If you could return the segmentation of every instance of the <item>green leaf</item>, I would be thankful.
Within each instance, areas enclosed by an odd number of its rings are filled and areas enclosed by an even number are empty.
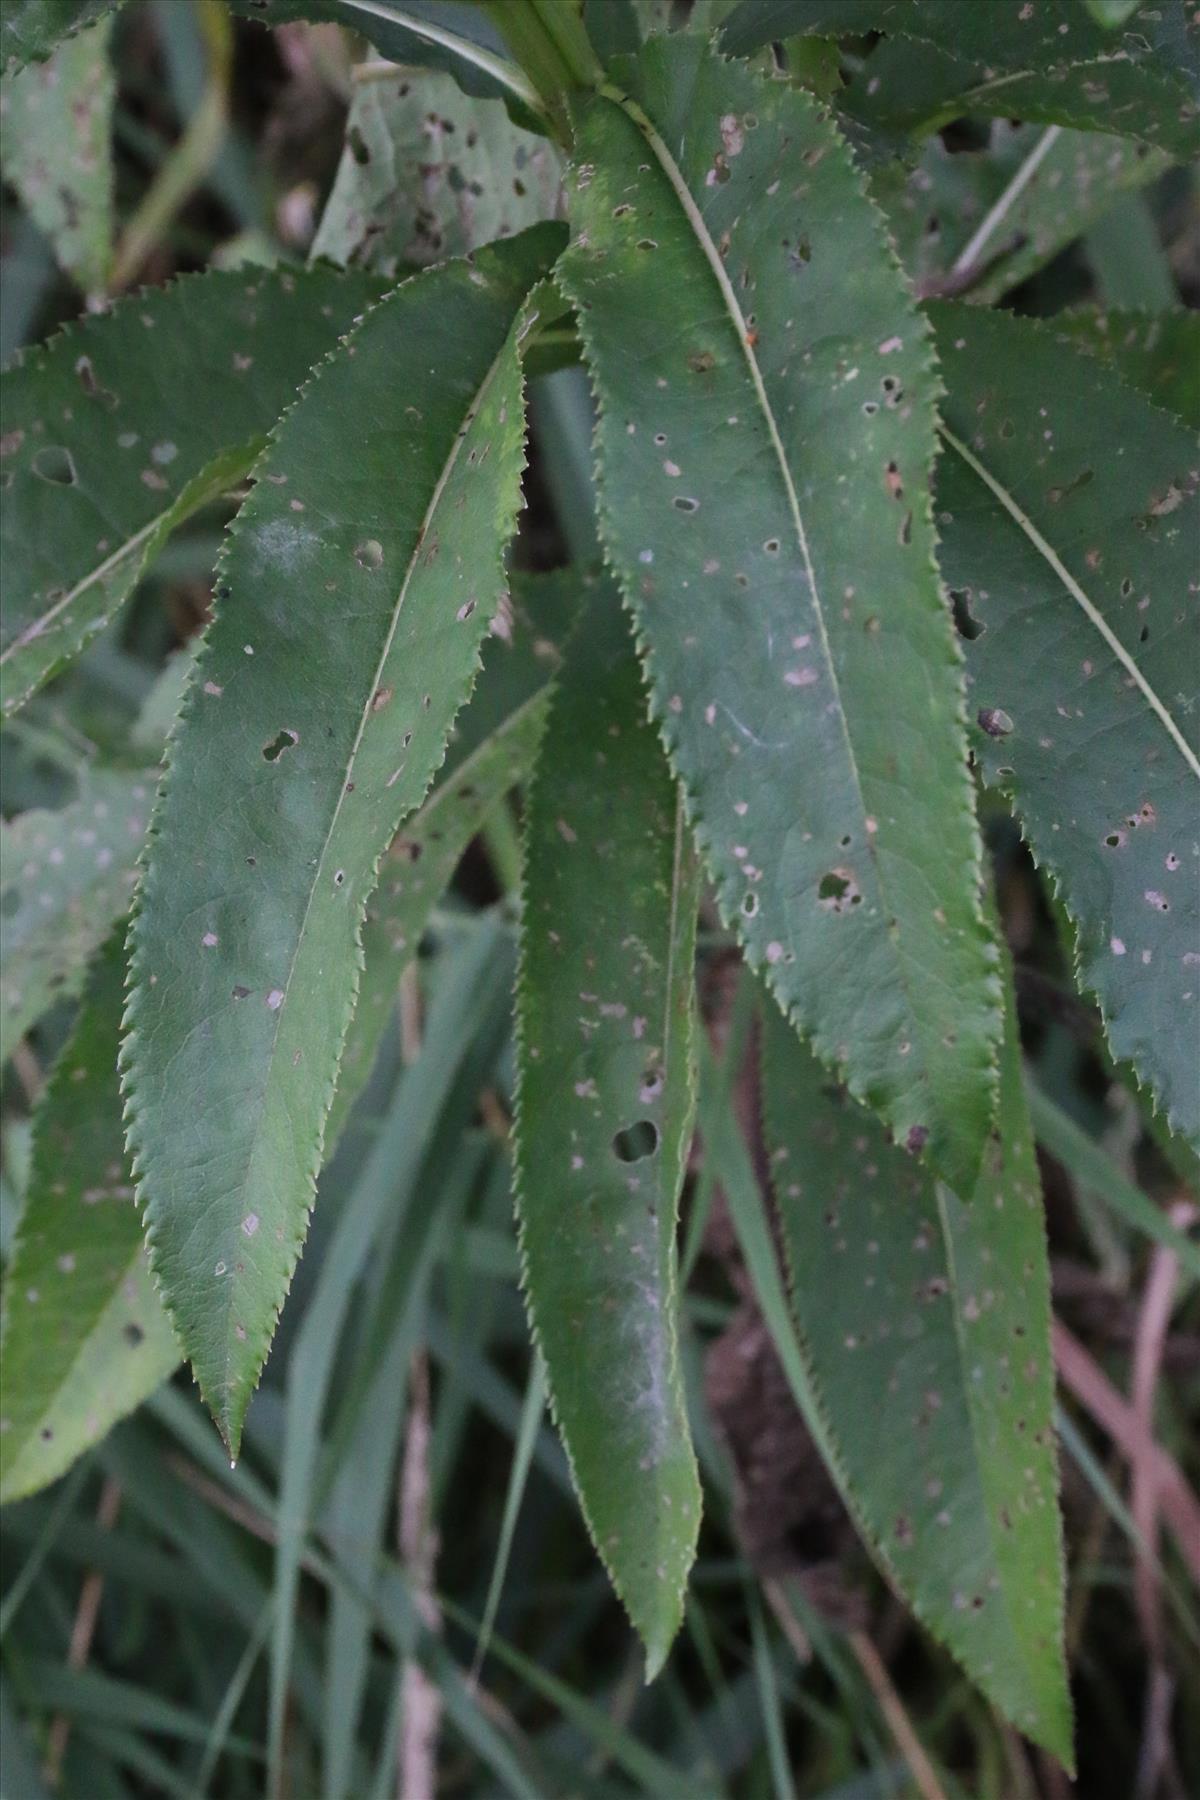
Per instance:
[[[55,1479],[169,1375],[181,1355],[150,1279],[123,1141],[117,1051],[123,992],[123,931],[117,932],[96,965],[82,1011],[37,1109],[31,1181],[5,1286],[0,1444],[0,1501],[18,1499]]]
[[[1133,310],[1082,311],[1056,315],[1051,323],[1056,337],[1110,366],[1122,379],[1195,430],[1200,430],[1200,314],[1187,309],[1158,313]]]
[[[545,1360],[552,1402],[592,1538],[646,1648],[648,1679],[659,1671],[678,1626],[699,1526],[700,1492],[684,1407],[677,1339],[676,1213],[693,1119],[692,1002],[697,880],[682,807],[654,728],[615,596],[606,586],[594,600],[556,691],[529,802],[518,1003],[518,1095],[515,1181],[526,1294],[533,1329]]]
[[[975,1190],[965,1203],[903,1156],[874,1121],[835,1087],[776,1017],[763,1024],[763,1088],[766,1138],[804,1366],[826,1430],[832,1471],[860,1529],[894,1584],[993,1702],[1024,1732],[1072,1764],[1070,1707],[1063,1650],[1063,1577],[1054,1439],[1049,1270],[1040,1189],[1024,1099],[1014,1019],[1003,1056],[999,1133]]]
[[[480,4],[447,4],[445,0],[229,0],[232,12],[272,27],[299,21],[334,23],[366,37],[382,57],[404,65],[450,72],[464,92],[478,98],[503,100],[518,124],[545,131],[541,100],[522,69],[509,59],[502,40]]]
[[[60,44],[49,61],[7,74],[0,81],[0,114],[4,125],[0,153],[4,177],[15,188],[28,215],[50,239],[61,267],[88,293],[103,293],[112,249],[113,201],[110,143],[115,83],[108,56],[112,19],[107,16]]]
[[[325,1153],[327,1158],[369,1074],[395,1003],[401,974],[417,953],[431,913],[449,885],[462,854],[500,800],[531,770],[545,720],[547,692],[543,690],[531,697],[443,782],[391,843],[362,927],[363,972],[339,1068],[337,1089],[325,1128]]]
[[[476,249],[480,245],[556,215],[561,184],[561,166],[557,151],[546,139],[515,126],[500,102],[465,97],[449,75],[400,69],[382,75],[370,67],[356,80],[342,159],[310,254],[342,264],[360,263],[390,275]]]
[[[944,122],[965,112],[988,113],[1134,136],[1188,159],[1200,151],[1200,77],[1197,54],[1200,32],[1190,0],[1161,0],[1119,30],[1103,28],[1074,0],[1017,0],[995,0],[963,6],[962,0],[743,0],[723,29],[724,48],[741,55],[794,33],[838,34],[895,33],[937,53],[943,93],[932,122]],[[898,82],[888,94],[878,89],[870,96],[873,115],[920,123],[912,96]]]
[[[1048,873],[1075,924],[1077,978],[1099,1001],[1114,1056],[1130,1061],[1175,1130],[1194,1139],[1200,1132],[1200,1090],[1195,1078],[1194,1040],[1199,988],[1200,893],[1195,878],[1194,818],[1200,769],[1196,667],[1187,596],[1195,575],[1198,470],[1194,436],[1098,364],[1067,349],[1052,329],[1009,315],[943,304],[931,308],[948,392],[943,411],[947,446],[936,476],[944,574],[956,595],[968,659],[974,749],[983,777],[1011,795],[1034,855]]]
[[[1017,126],[997,120],[985,151],[951,153],[936,134],[928,140],[914,169],[892,160],[872,172],[872,192],[885,211],[901,261],[921,293],[968,291],[971,301],[993,302],[1032,275],[1105,212],[1116,193],[1142,187],[1169,167],[1169,157],[1136,143],[1059,127]]]
[[[0,1063],[7,1060],[21,1038],[55,1002],[74,997],[83,987],[88,962],[129,906],[134,892],[135,867],[152,806],[156,774],[94,770],[85,775],[79,798],[57,811],[33,810],[0,827],[0,911],[4,925],[0,955]]]
[[[1082,0],[1086,7],[1098,24],[1107,29],[1111,29],[1125,24],[1141,4],[1141,0]]]
[[[0,449],[6,483],[1,544],[5,572],[5,605],[0,640],[0,695],[5,716],[15,710],[114,615],[176,524],[245,476],[269,429],[310,368],[384,286],[373,277],[315,270],[264,274],[237,272],[185,276],[168,288],[127,297],[106,314],[69,327],[0,376],[5,420]]]
[[[0,12],[0,65],[20,67],[32,61],[43,61],[50,57],[62,41],[96,22],[121,4],[123,0],[4,0]]]
[[[929,339],[840,138],[811,98],[714,56],[703,43],[680,36],[651,41],[631,70],[641,102],[601,96],[580,120],[571,248],[561,266],[601,405],[598,470],[604,539],[643,638],[653,699],[724,918],[733,921],[781,1006],[915,1150],[925,1143],[940,1168],[973,1180],[994,1110],[999,1011],[994,948],[978,907],[979,845],[964,755],[962,669],[936,575],[927,491],[938,387]]]
[[[503,589],[503,553],[518,511],[524,443],[519,337],[528,322],[524,304],[562,242],[550,225],[408,281],[375,307],[313,377],[275,432],[219,565],[216,614],[174,737],[133,930],[133,986],[123,1058],[130,1132],[154,1268],[205,1397],[232,1450],[304,1237],[333,1089],[361,966],[360,929],[380,858],[403,817],[420,805],[478,665],[478,649]]]

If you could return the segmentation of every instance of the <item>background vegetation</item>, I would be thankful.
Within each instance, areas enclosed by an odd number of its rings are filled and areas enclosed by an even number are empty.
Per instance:
[[[643,1686],[643,1654],[589,1544],[528,1340],[510,1215],[513,991],[520,800],[486,810],[389,1013],[380,1056],[321,1184],[312,1230],[234,1469],[183,1371],[50,1487],[0,1513],[0,1785],[4,1798],[263,1794],[271,1756],[283,1796],[526,1796],[866,1800],[889,1795],[1065,1800],[1067,1776],[1002,1722],[873,1571],[799,1418],[730,1220],[758,1179],[735,1126],[755,1127],[759,1084],[746,1055],[751,997],[710,899],[701,906],[698,982],[709,1047],[684,1202],[684,1371],[707,1508],[681,1635],[659,1680]],[[78,55],[68,112],[5,81],[0,348],[4,361],[105,297],[201,268],[285,267],[314,253],[392,273],[512,229],[553,207],[559,167],[552,151],[468,138],[457,88],[426,72],[405,93],[347,32],[293,23],[269,33],[208,0],[133,0]],[[1079,1794],[1102,1800],[1181,1800],[1200,1789],[1200,1638],[1195,1603],[1200,1333],[1196,1286],[1160,1229],[1195,1230],[1195,1167],[1108,1058],[1094,1009],[1074,993],[1062,917],[1000,794],[984,789],[979,801],[1016,988],[1050,1236]],[[1027,317],[1100,307],[1112,336],[1152,352],[1140,310],[1200,306],[1200,192],[1195,171],[1158,148],[969,112],[949,119],[893,172],[891,228],[919,291],[991,299]],[[179,693],[186,650],[208,618],[212,566],[232,507],[217,496],[168,543],[115,623],[4,727],[0,791],[4,818],[96,800],[108,772],[154,767]],[[580,578],[556,572],[594,562],[590,395],[577,366],[534,378],[525,512],[514,551],[513,636],[551,655]],[[62,998],[5,1047],[0,1252],[11,1248],[30,1171],[30,1116],[75,1016]],[[869,38],[792,40],[790,73],[822,96],[863,78],[877,45]],[[1186,330],[1177,355],[1156,358],[1162,403],[1194,416],[1199,374]],[[393,186],[373,195],[361,173],[380,144],[397,146]],[[4,873],[6,918],[21,909],[15,838]],[[63,132],[83,146],[70,180],[59,180]],[[689,5],[660,0],[661,23],[684,23]],[[30,953],[11,931],[5,959]]]

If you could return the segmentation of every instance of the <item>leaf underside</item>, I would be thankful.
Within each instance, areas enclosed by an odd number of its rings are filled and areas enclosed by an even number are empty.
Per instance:
[[[931,308],[948,389],[943,416],[953,441],[938,465],[937,498],[943,571],[959,600],[969,670],[972,745],[984,778],[1011,795],[1034,855],[1051,877],[1075,925],[1078,978],[1098,998],[1114,1056],[1130,1061],[1173,1127],[1194,1141],[1200,1136],[1200,1094],[1194,1052],[1200,992],[1200,911],[1195,816],[1200,790],[1200,729],[1194,627],[1200,464],[1194,435],[1091,358],[1073,353],[1050,326],[958,305]]]
[[[660,722],[721,907],[783,1008],[898,1133],[966,1187],[974,1180],[994,1109],[999,1010],[993,946],[978,905],[979,845],[963,748],[961,663],[935,571],[927,494],[937,389],[930,341],[841,140],[811,99],[723,61],[693,39],[659,39],[620,73],[635,82],[640,104],[597,98],[580,124],[572,208],[575,239],[561,266],[601,406],[598,473],[604,541],[638,624]]]
[[[682,1393],[675,1314],[677,1205],[693,1118],[692,989],[697,884],[689,837],[615,596],[605,587],[593,603],[555,694],[529,802],[517,1019],[519,1076],[515,1182],[526,1298],[582,1507],[598,1551],[646,1647],[648,1679],[660,1668],[678,1626],[699,1526],[700,1493]]]
[[[515,126],[500,102],[466,97],[451,76],[398,68],[393,75],[357,82],[346,127],[346,147],[311,250],[313,259],[325,257],[341,265],[359,264],[390,275],[462,254],[557,214],[562,172],[557,151],[546,139]]]
[[[74,324],[22,357],[0,377],[3,411],[0,462],[6,484],[3,517],[4,608],[0,634],[0,699],[6,716],[17,708],[112,617],[173,527],[204,503],[245,477],[271,426],[313,364],[384,287],[378,278],[322,269],[305,272],[187,274],[167,288],[126,297],[108,313]]]
[[[899,1152],[876,1121],[833,1085],[782,1022],[772,1016],[764,1022],[763,1083],[766,1137],[802,1351],[828,1433],[835,1475],[861,1530],[901,1594],[986,1693],[1021,1730],[1071,1765],[1071,1715],[1062,1645],[1064,1582],[1057,1496],[1048,1264],[1040,1189],[1023,1096],[1015,1034],[1003,1054],[1000,1138],[967,1205]]]
[[[0,901],[4,922],[0,967],[0,1062],[6,1061],[21,1038],[57,1002],[74,997],[82,989],[89,959],[130,905],[134,886],[135,866],[151,811],[156,774],[95,770],[86,776],[79,797],[58,811],[30,810],[0,829]]]
[[[111,20],[106,17],[59,45],[50,61],[5,75],[0,83],[4,125],[0,153],[5,179],[14,186],[29,217],[49,237],[60,265],[87,292],[103,292],[112,248],[113,203],[110,143],[115,83],[108,56]]]
[[[479,644],[502,596],[504,551],[516,519],[524,454],[523,397],[517,338],[523,304],[562,242],[550,225],[407,282],[382,301],[317,371],[274,434],[219,564],[215,616],[181,715],[154,824],[133,934],[132,986],[123,1059],[130,1136],[155,1272],[206,1399],[232,1449],[302,1242],[361,963],[360,929],[379,861],[401,820],[421,802],[478,665]]]
[[[117,1056],[124,978],[123,931],[117,932],[97,962],[76,1026],[38,1105],[29,1190],[5,1284],[0,1439],[0,1501],[12,1501],[48,1484],[168,1377],[181,1355],[151,1281],[123,1138]]]
[[[1191,0],[1166,0],[1140,9],[1123,30],[1100,27],[1078,0],[989,0],[964,4],[962,0],[743,0],[723,27],[724,48],[742,55],[797,32],[836,35],[884,31],[914,42],[933,70],[926,73],[918,100],[902,77],[889,87],[871,67],[864,117],[918,126],[924,116],[953,118],[967,111],[1062,124],[1140,138],[1185,159],[1200,152],[1200,29]],[[897,72],[909,65],[897,59]]]

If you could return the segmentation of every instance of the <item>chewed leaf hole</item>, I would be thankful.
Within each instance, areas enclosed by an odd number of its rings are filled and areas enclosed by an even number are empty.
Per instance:
[[[274,762],[286,751],[299,742],[299,734],[293,730],[284,727],[279,732],[276,737],[265,745],[262,752],[263,758],[269,762]]]
[[[380,542],[374,539],[367,539],[356,545],[353,553],[356,561],[364,568],[376,570],[382,566],[384,558],[383,548]]]
[[[40,478],[53,485],[74,486],[78,480],[73,458],[68,450],[59,446],[46,446],[38,451],[33,460],[33,471]]]
[[[988,627],[973,616],[970,610],[971,590],[952,590],[950,596],[952,604],[954,624],[960,636],[967,641],[974,641],[983,635]]]
[[[862,895],[852,872],[846,868],[836,868],[823,875],[818,886],[818,901],[826,910],[841,913],[861,903]]]
[[[658,1148],[659,1132],[651,1120],[643,1119],[617,1132],[612,1139],[612,1149],[618,1160],[627,1163],[634,1163],[652,1156]]]

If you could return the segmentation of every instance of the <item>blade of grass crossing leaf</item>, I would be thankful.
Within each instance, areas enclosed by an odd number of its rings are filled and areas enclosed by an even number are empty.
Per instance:
[[[384,287],[375,277],[324,270],[186,275],[166,288],[125,298],[106,313],[69,326],[40,347],[23,353],[0,378],[5,424],[0,450],[7,482],[1,540],[5,568],[5,599],[0,644],[0,702],[7,717],[110,620],[177,523],[246,476],[269,429],[311,367]]]
[[[495,930],[482,930],[464,946],[429,1018],[420,1057],[406,1075],[371,1158],[335,1229],[317,1285],[289,1358],[287,1381],[287,1425],[280,1485],[271,1668],[270,1766],[276,1779],[281,1768],[282,1736],[295,1629],[295,1610],[301,1557],[312,1514],[324,1406],[340,1336],[362,1271],[387,1218],[400,1224],[440,1115],[476,1033],[503,1002],[508,968]]]
[[[812,98],[712,56],[702,42],[658,38],[617,68],[635,98],[608,88],[581,116],[572,188],[574,240],[559,273],[575,305],[600,408],[597,444],[602,536],[638,625],[660,722],[720,904],[781,1006],[897,1132],[963,1185],[974,1180],[994,1108],[999,1014],[994,952],[968,871],[980,857],[964,754],[961,662],[937,582],[926,492],[938,387],[929,339],[844,144]],[[861,984],[843,980],[850,961],[864,972]]]
[[[400,1269],[403,1286],[398,1292],[396,1279],[382,1282],[380,1296],[392,1325],[385,1346],[372,1345],[369,1332],[356,1351],[374,1373],[359,1405],[342,1404],[333,1443],[333,1478],[328,1500],[321,1512],[321,1532],[349,1578],[332,1592],[326,1643],[326,1710],[322,1779],[327,1800],[339,1800],[352,1791],[359,1716],[367,1679],[372,1626],[371,1616],[355,1589],[369,1591],[385,1524],[391,1513],[397,1453],[407,1416],[403,1402],[412,1352],[421,1342],[424,1297],[437,1253],[447,1238],[458,1229],[469,1188],[480,1159],[475,1146],[466,1146],[442,1174],[432,1156],[425,1177],[438,1198],[419,1221],[421,1235],[400,1233],[392,1261]]]
[[[796,1800],[796,1791],[789,1766],[783,1714],[772,1652],[761,1603],[756,1589],[748,1586],[746,1594],[750,1623],[754,1670],[775,1800]]]
[[[486,1659],[498,1611],[514,1535],[536,1442],[546,1405],[547,1387],[544,1364],[540,1355],[535,1351],[532,1361],[515,1442],[497,1547],[471,1665],[471,1679],[476,1681]]]
[[[526,1299],[585,1518],[619,1595],[646,1645],[648,1678],[660,1668],[680,1620],[684,1584],[695,1550],[700,1500],[678,1369],[675,1223],[694,1106],[691,1034],[697,876],[675,788],[647,709],[637,664],[615,595],[607,583],[594,599],[560,678],[529,799],[517,1023],[519,1049],[515,1181]]]
[[[1075,926],[1077,977],[1099,1000],[1113,1056],[1130,1062],[1175,1131],[1200,1140],[1200,1089],[1194,1067],[1200,889],[1195,880],[1193,815],[1200,782],[1200,717],[1189,600],[1200,499],[1194,436],[1089,357],[1072,357],[1051,329],[1013,316],[943,303],[931,308],[948,387],[937,486],[943,571],[956,597],[968,663],[973,750],[985,779],[1010,794],[1034,856],[1046,870]],[[1097,733],[1107,746],[1102,768],[1095,760]],[[1098,432],[1118,453],[1097,455]]]
[[[0,1450],[0,1496],[7,1501],[32,1492],[55,1478],[168,1376],[179,1361],[179,1350],[150,1280],[124,1147],[116,1063],[124,972],[124,932],[118,932],[99,959],[79,1019],[38,1107],[30,1184],[5,1285]]]
[[[402,819],[422,802],[478,668],[479,645],[502,597],[504,551],[519,508],[524,439],[519,340],[526,300],[562,241],[548,225],[406,282],[372,310],[316,374],[274,434],[219,566],[216,612],[175,734],[135,914],[123,1071],[129,1127],[153,1268],[211,1411],[232,1451],[305,1235],[328,1115],[361,968],[361,927],[381,856]],[[328,602],[295,613],[297,588]],[[208,900],[197,916],[194,879],[203,868]],[[212,806],[212,779],[218,778],[230,804]]]
[[[1102,1147],[1086,1134],[1074,1120],[1032,1081],[1027,1086],[1027,1103],[1035,1137],[1076,1179],[1101,1198],[1116,1214],[1142,1235],[1170,1249],[1190,1276],[1200,1280],[1200,1245],[1173,1225],[1168,1215],[1125,1175]]]

